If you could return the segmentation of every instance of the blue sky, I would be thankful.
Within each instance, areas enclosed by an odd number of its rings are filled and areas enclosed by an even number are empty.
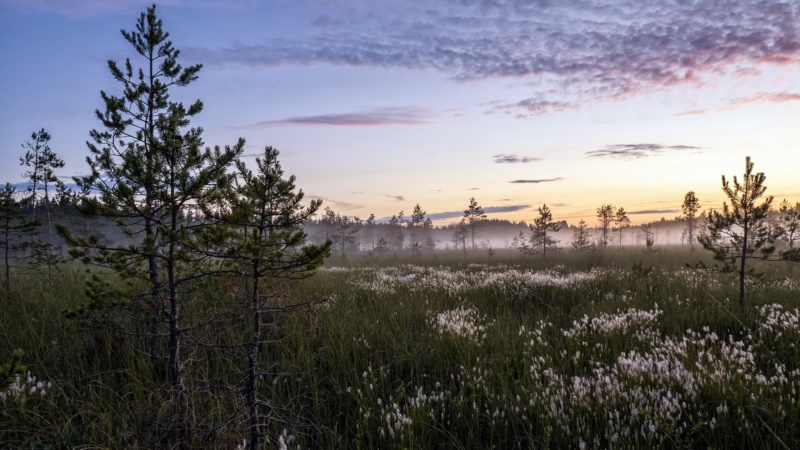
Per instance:
[[[557,219],[591,218],[599,205],[610,203],[635,213],[634,222],[675,216],[686,191],[695,190],[704,207],[721,207],[720,175],[741,174],[747,154],[767,176],[768,194],[800,201],[798,109],[800,105],[800,3],[772,1],[729,1],[441,0],[296,0],[254,1],[173,0],[159,3],[158,12],[185,64],[204,63],[199,81],[172,94],[187,103],[200,98],[206,107],[192,125],[204,127],[207,145],[233,144],[240,135],[248,140],[247,155],[258,155],[266,144],[279,148],[285,172],[296,175],[299,188],[345,215],[387,217],[403,209],[408,214],[416,203],[446,224],[449,212],[465,209],[471,196],[493,212],[491,217],[530,220],[539,204],[548,203]],[[51,146],[67,163],[62,176],[85,174],[88,132],[99,125],[93,111],[101,107],[100,90],[120,93],[105,65],[108,59],[137,62],[118,30],[131,28],[148,3],[132,0],[0,0],[0,181],[21,182],[21,144],[41,127],[53,134]]]

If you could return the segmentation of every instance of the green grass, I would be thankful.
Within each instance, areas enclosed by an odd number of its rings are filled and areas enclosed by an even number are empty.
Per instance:
[[[499,251],[490,259],[485,252],[370,258],[358,254],[331,258],[316,276],[286,287],[289,303],[328,298],[328,302],[270,319],[261,353],[259,395],[273,406],[266,428],[270,449],[288,441],[288,448],[577,448],[583,443],[586,448],[800,448],[800,270],[789,263],[765,266],[770,283],[750,285],[746,308],[740,309],[733,277],[684,268],[686,262],[709,261],[705,252],[674,248],[653,253],[615,249],[583,255],[564,252],[543,258],[522,258],[510,251]],[[0,360],[22,347],[31,376],[50,385],[45,394],[7,396],[0,404],[0,445],[15,448],[167,448],[168,388],[162,342],[153,343],[95,328],[61,314],[84,303],[85,272],[77,266],[62,270],[52,280],[25,274],[14,277],[14,293],[0,310]],[[245,348],[219,348],[247,340],[251,321],[224,313],[236,309],[238,288],[233,280],[214,278],[199,282],[187,295],[186,318],[218,313],[219,321],[190,333],[185,354],[187,381],[191,397],[194,448],[233,448],[248,436],[242,393]]]

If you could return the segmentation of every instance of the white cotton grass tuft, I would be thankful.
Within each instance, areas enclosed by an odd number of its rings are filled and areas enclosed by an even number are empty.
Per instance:
[[[52,387],[52,382],[46,382],[39,380],[29,372],[24,373],[26,374],[17,375],[12,383],[5,392],[0,392],[0,405],[9,401],[23,401],[30,398],[45,398]]]

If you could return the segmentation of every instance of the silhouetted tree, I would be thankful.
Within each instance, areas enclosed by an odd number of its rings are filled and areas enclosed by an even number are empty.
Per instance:
[[[597,217],[599,221],[600,229],[600,244],[604,247],[608,245],[609,239],[609,233],[611,230],[611,225],[615,219],[614,208],[611,204],[605,204],[597,209]]]
[[[374,249],[375,252],[381,253],[385,253],[389,251],[390,249],[390,245],[388,241],[387,241],[385,237],[380,237],[376,242]]]
[[[356,242],[356,235],[359,230],[360,220],[339,214],[326,206],[325,212],[321,221],[325,235],[325,240],[331,240],[333,251],[338,251],[345,258],[347,247]]]
[[[532,233],[531,238],[534,248],[542,248],[543,257],[546,257],[547,247],[555,247],[560,240],[554,238],[549,234],[560,231],[560,227],[559,223],[553,221],[552,213],[545,203],[543,206],[538,208],[539,216],[534,219],[534,223],[530,227]]]
[[[376,222],[374,213],[370,215],[366,220],[364,224],[364,230],[365,238],[369,244],[370,251],[375,250],[375,234]]]
[[[44,128],[31,134],[31,140],[24,143],[23,148],[27,150],[24,156],[20,158],[20,164],[29,168],[23,175],[28,181],[26,202],[32,204],[32,220],[36,221],[36,208],[40,204],[45,208],[47,220],[47,242],[35,241],[32,233],[30,245],[32,252],[34,267],[47,267],[48,277],[51,276],[52,266],[59,261],[54,251],[52,220],[51,214],[50,189],[51,185],[61,182],[55,174],[55,169],[61,168],[66,164],[50,148],[49,143],[51,136]],[[39,194],[42,190],[42,198],[40,203]]]
[[[405,234],[403,230],[403,225],[406,221],[404,217],[404,212],[401,210],[398,214],[391,217],[389,221],[389,231],[390,235],[388,239],[391,246],[394,251],[400,251],[403,249],[405,240]]]
[[[422,229],[425,219],[426,212],[421,208],[419,204],[416,204],[412,212],[410,219],[407,224],[410,231],[411,246],[417,248],[417,254],[422,247],[421,243],[423,231]]]
[[[423,223],[423,231],[425,236],[425,240],[423,244],[424,247],[429,250],[435,250],[436,244],[433,238],[433,224],[431,219],[428,216]]]
[[[477,202],[473,196],[469,201],[468,209],[464,211],[463,217],[465,224],[468,229],[471,236],[472,250],[476,249],[475,239],[476,235],[476,229],[480,221],[484,220],[487,216],[484,212],[484,210]]]
[[[684,200],[681,207],[683,214],[680,219],[685,221],[686,227],[684,231],[684,235],[692,248],[696,239],[696,235],[697,221],[699,217],[698,213],[701,206],[699,200],[696,196],[694,191],[689,191],[685,196]]]
[[[745,279],[746,275],[759,276],[752,268],[748,269],[746,263],[748,259],[768,259],[775,251],[770,234],[765,222],[773,197],[768,195],[759,205],[755,202],[762,197],[767,188],[764,184],[766,178],[763,172],[753,173],[754,163],[746,156],[745,172],[741,181],[734,175],[732,184],[722,175],[722,188],[730,203],[724,202],[722,211],[712,209],[709,213],[705,233],[697,238],[705,249],[711,251],[715,260],[722,262],[721,270],[727,272],[737,272],[739,279],[739,305],[744,308],[745,296]]]
[[[529,256],[533,255],[537,252],[533,247],[530,242],[530,236],[527,236],[524,231],[520,231],[517,235],[513,237],[511,243],[510,242],[511,247],[516,249],[521,255],[525,256]]]
[[[643,236],[644,236],[646,248],[649,251],[651,251],[655,243],[655,234],[652,228],[652,225],[648,223],[649,224],[644,224],[639,227]]]
[[[456,226],[451,240],[456,248],[461,247],[466,254],[466,240],[469,235],[468,226],[465,219],[462,219],[457,226]]]
[[[582,219],[577,226],[573,232],[573,239],[571,245],[573,250],[579,252],[588,249],[592,247],[591,240],[590,242],[591,235],[588,231],[588,227],[585,221]]]
[[[784,241],[788,244],[789,249],[794,249],[794,243],[800,239],[800,202],[797,202],[792,206],[785,198],[779,206],[779,224],[780,228],[779,233]]]
[[[616,210],[614,218],[614,222],[616,229],[619,233],[619,246],[622,246],[623,238],[623,233],[626,227],[630,225],[631,221],[623,207],[621,207]]]

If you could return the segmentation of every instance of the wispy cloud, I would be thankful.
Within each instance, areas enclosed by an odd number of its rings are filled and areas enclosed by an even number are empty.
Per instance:
[[[360,209],[365,205],[356,204],[348,202],[335,200],[320,196],[314,195],[306,195],[306,199],[307,198],[314,200],[320,200],[324,201],[323,206],[329,206],[324,203],[328,203],[333,206],[332,210],[333,209],[349,210]]]
[[[711,112],[722,111],[732,111],[748,105],[760,103],[781,103],[800,102],[800,93],[785,91],[779,92],[759,92],[752,95],[742,97],[738,97],[728,100],[727,105],[714,109],[705,109],[685,111],[672,115],[678,117],[701,115],[707,114]]]
[[[494,162],[499,164],[510,163],[527,163],[537,161],[541,161],[541,158],[535,157],[526,156],[522,156],[514,154],[499,154],[493,156]]]
[[[707,114],[712,111],[704,109],[699,109],[701,110],[691,110],[673,114],[673,116],[678,117],[694,116],[699,115],[703,115]]]
[[[580,108],[581,102],[575,102],[555,101],[538,98],[529,98],[519,101],[499,104],[493,107],[488,111],[489,113],[500,112],[513,116],[520,119],[525,119],[546,114],[551,113]]]
[[[641,144],[621,144],[609,145],[601,149],[586,152],[586,155],[593,157],[602,157],[631,160],[656,156],[664,153],[676,151],[698,151],[703,148],[699,147],[686,145],[666,145],[647,143]]]
[[[466,189],[469,191],[474,191],[482,189],[477,187],[474,187]]]
[[[375,126],[398,125],[417,125],[431,123],[431,115],[427,109],[412,107],[387,107],[367,111],[344,113],[339,113],[305,116],[299,116],[280,119],[268,120],[242,126],[232,127],[238,129],[248,129],[290,125],[322,126]]]
[[[730,102],[733,106],[737,106],[755,103],[763,103],[765,102],[772,103],[795,102],[800,101],[800,93],[790,92],[760,92],[752,96],[735,98],[730,100]]]
[[[405,201],[405,200],[404,196],[400,195],[395,195],[385,194],[381,194],[384,195],[386,197],[390,198],[397,202],[400,202]]]
[[[484,207],[484,212],[488,214],[497,213],[513,212],[525,209],[530,207],[530,205],[511,205],[507,206],[494,206]],[[464,210],[460,211],[455,211],[434,213],[427,215],[433,220],[440,220],[454,218],[461,218],[464,214]]]
[[[418,71],[436,71],[457,80],[513,78],[529,84],[531,92],[523,98],[502,102],[495,109],[523,117],[574,108],[592,102],[624,98],[681,85],[702,86],[704,81],[760,65],[796,65],[800,62],[799,3],[776,0],[741,2],[722,8],[716,1],[636,0],[588,0],[535,1],[523,0],[445,0],[434,2],[409,2],[405,0],[388,0],[379,2],[349,2],[319,3],[319,11],[309,21],[319,25],[301,37],[266,40],[211,49],[196,48],[185,51],[194,59],[217,65],[233,65],[259,68],[292,65],[326,64],[355,67],[399,68]]]
[[[636,215],[657,214],[670,214],[679,212],[681,210],[673,209],[663,209],[661,210],[648,210],[630,211],[626,213],[629,215]]]
[[[555,177],[557,178],[543,179],[521,179],[512,181],[509,183],[524,184],[537,184],[541,183],[554,182],[564,180],[564,178],[562,177]]]

